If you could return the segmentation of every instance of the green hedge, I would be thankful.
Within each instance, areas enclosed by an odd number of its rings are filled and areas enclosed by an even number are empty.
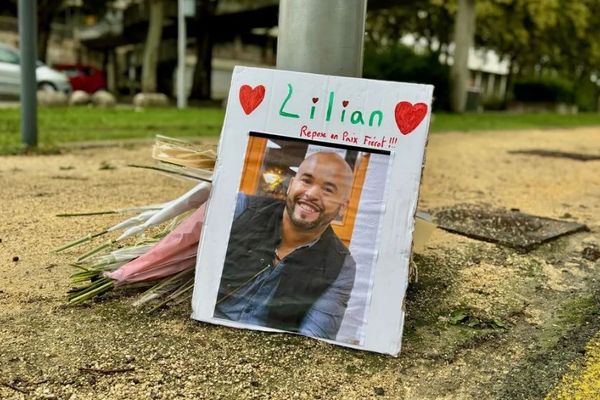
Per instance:
[[[600,87],[595,84],[588,79],[579,85],[579,86],[575,91],[575,99],[577,106],[578,104],[579,111],[600,111],[598,108],[598,99],[600,96]]]
[[[513,88],[514,100],[524,102],[543,102],[566,103],[573,103],[575,97],[572,83],[561,79],[556,78],[554,79],[531,79],[518,81],[514,83]]]
[[[398,45],[391,47],[377,48],[372,45],[365,46],[364,69],[363,75],[365,78],[415,83],[430,84],[435,85],[433,108],[437,110],[449,110],[450,87],[449,78],[449,68],[439,62],[438,56],[434,54],[417,54],[411,49],[402,45]]]

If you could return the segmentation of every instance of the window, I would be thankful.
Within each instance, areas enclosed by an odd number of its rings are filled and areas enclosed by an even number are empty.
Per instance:
[[[18,54],[12,51],[6,49],[0,48],[0,62],[15,64],[19,64],[20,63],[19,56]]]

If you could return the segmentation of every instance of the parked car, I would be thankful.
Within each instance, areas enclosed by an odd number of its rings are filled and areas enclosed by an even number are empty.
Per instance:
[[[19,51],[7,45],[0,43],[0,96],[18,97],[20,93],[21,72],[20,67],[20,56]],[[54,70],[38,60],[36,70],[36,77],[38,90],[57,91],[61,91],[70,94],[72,88],[68,78],[64,73]]]
[[[53,68],[64,72],[68,77],[72,86],[73,90],[82,90],[88,93],[92,94],[97,91],[102,89],[106,89],[107,84],[105,75],[103,71],[93,66],[77,64],[54,64]]]

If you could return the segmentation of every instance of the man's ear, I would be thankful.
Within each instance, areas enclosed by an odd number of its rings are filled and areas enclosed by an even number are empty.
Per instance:
[[[338,217],[342,217],[345,212],[347,209],[349,202],[350,201],[346,201],[342,203],[338,212]]]

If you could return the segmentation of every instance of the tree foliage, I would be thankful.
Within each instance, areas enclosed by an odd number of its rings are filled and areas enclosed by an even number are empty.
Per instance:
[[[453,27],[456,10],[455,1],[447,4],[442,0],[410,0],[402,2],[399,6],[396,2],[383,3],[379,9],[369,11],[366,23],[367,41],[378,46],[393,46],[406,34],[413,35],[417,41],[424,44],[432,52],[437,53],[445,51],[452,38]]]
[[[577,77],[586,72],[597,69],[600,65],[600,20],[597,16],[600,11],[600,0],[546,0],[542,1],[520,0],[480,0],[477,5],[478,19],[479,23],[476,38],[478,44],[494,50],[513,61],[517,72],[521,75],[529,74],[541,69],[549,69],[565,72]]]
[[[378,48],[368,43],[365,49],[365,61],[363,75],[366,78],[418,83],[431,84],[435,86],[435,100],[432,106],[437,110],[449,110],[450,89],[449,78],[449,70],[447,66],[441,64],[437,56],[430,54],[423,55],[417,54],[409,47],[398,44],[388,47]]]
[[[576,88],[589,82],[591,76],[600,74],[600,0],[477,0],[476,5],[477,24],[475,34],[475,45],[496,51],[503,58],[510,61],[511,75],[522,77],[559,75],[572,80]],[[382,8],[369,13],[367,24],[368,30],[367,40],[379,46],[388,46],[398,41],[403,35],[412,34],[433,53],[445,53],[450,42],[456,10],[457,0],[430,0],[418,1],[412,0],[399,3],[387,2],[388,8]],[[375,4],[384,0],[374,0]]]

